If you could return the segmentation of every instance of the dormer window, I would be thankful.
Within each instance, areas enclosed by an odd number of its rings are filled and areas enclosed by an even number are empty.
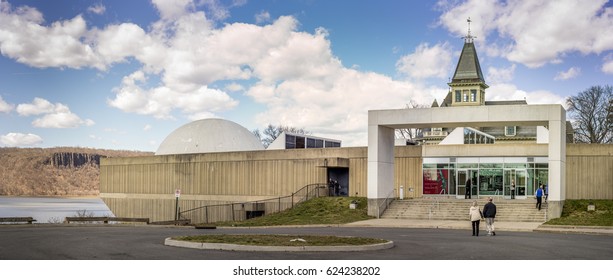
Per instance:
[[[505,129],[505,136],[515,136],[516,134],[516,126],[506,126]]]

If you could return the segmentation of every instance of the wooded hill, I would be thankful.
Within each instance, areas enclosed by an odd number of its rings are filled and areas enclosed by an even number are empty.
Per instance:
[[[108,150],[84,148],[62,147],[58,148],[0,148],[0,195],[11,196],[87,196],[99,194],[100,159],[106,157],[117,157],[150,156],[154,154],[150,152]]]

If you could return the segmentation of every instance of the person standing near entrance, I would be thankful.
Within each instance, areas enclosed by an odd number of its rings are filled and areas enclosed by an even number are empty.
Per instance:
[[[469,177],[466,182],[465,189],[465,199],[471,199],[472,188],[471,187],[471,180]]]
[[[535,196],[537,200],[536,205],[536,209],[537,207],[539,211],[541,210],[542,200],[542,198],[544,194],[543,185],[541,184],[535,193]]]
[[[477,201],[474,201],[471,206],[469,210],[469,218],[471,222],[472,226],[472,236],[479,236],[479,229],[480,221],[483,217],[483,215],[477,204]]]
[[[490,197],[488,199],[488,203],[486,203],[483,209],[483,216],[485,219],[486,224],[486,228],[488,232],[488,235],[492,235],[495,236],[496,234],[495,232],[494,221],[496,214],[496,205],[492,202],[494,198]]]
[[[512,180],[510,189],[511,191],[511,199],[515,199],[515,184],[514,180]]]

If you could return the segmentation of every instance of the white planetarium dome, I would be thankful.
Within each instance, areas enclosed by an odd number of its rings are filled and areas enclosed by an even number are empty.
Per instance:
[[[166,137],[157,150],[156,155],[185,154],[221,152],[242,151],[265,150],[259,139],[252,133],[242,126],[231,121],[220,119],[203,119],[189,123],[178,128]]]

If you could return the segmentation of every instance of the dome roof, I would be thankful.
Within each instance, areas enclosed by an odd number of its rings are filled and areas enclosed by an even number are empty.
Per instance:
[[[167,136],[157,150],[156,155],[185,154],[219,152],[244,151],[263,150],[264,148],[259,139],[251,132],[242,126],[231,121],[220,119],[202,119],[187,124],[180,127]]]

